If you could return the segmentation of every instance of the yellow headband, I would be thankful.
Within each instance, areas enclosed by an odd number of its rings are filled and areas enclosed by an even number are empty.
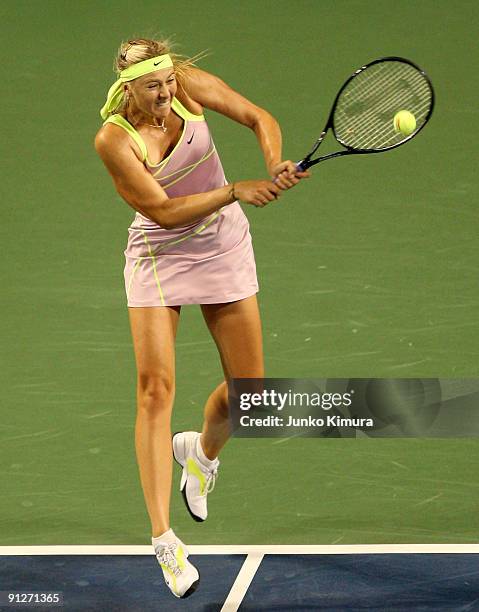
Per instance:
[[[130,81],[152,72],[174,66],[169,54],[165,54],[136,63],[121,71],[119,79],[111,86],[108,92],[106,102],[100,111],[101,117],[104,119],[120,105],[124,94],[123,83]]]

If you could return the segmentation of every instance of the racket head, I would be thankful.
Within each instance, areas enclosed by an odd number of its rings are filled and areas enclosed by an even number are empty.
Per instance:
[[[398,56],[391,56],[375,60],[358,69],[344,84],[337,94],[327,123],[338,142],[351,152],[364,153],[381,152],[395,148],[409,141],[422,130],[432,115],[435,99],[433,86],[427,74],[414,62]],[[413,132],[407,135],[394,131],[394,116],[400,111],[410,111],[416,119],[416,126]]]

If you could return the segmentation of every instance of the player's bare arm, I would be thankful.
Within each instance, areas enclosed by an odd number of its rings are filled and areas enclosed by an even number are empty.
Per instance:
[[[297,172],[295,163],[290,160],[282,161],[282,139],[280,127],[276,120],[270,113],[256,105],[234,90],[222,80],[214,75],[195,67],[188,74],[185,84],[186,91],[193,99],[208,109],[213,110],[249,128],[255,132],[265,159],[267,170],[277,185],[283,189],[287,189],[298,183],[300,179],[309,177],[309,172]]]
[[[95,139],[95,147],[113,179],[116,188],[120,196],[134,209],[166,229],[170,229],[195,222],[217,211],[222,207],[239,199],[256,206],[261,207],[280,196],[280,188],[269,181],[243,181],[204,193],[175,198],[169,198],[163,189],[143,165],[134,149],[129,136],[121,128],[107,124],[100,129]]]

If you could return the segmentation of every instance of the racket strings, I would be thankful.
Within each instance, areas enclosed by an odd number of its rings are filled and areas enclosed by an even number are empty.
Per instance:
[[[351,116],[351,108],[356,109],[359,105],[364,109],[356,120],[350,120],[348,125],[354,129],[361,123],[365,124],[373,118],[374,114],[378,114],[382,112],[386,112],[386,109],[391,106],[391,98],[383,94],[389,90],[397,80],[397,74],[385,75],[381,81],[377,79],[368,85],[367,93],[370,99],[365,99],[364,91],[366,91],[364,87],[358,91],[351,90],[351,94],[348,94],[350,100],[357,98],[362,94],[362,100],[357,99],[349,105],[348,109],[344,109],[347,114]],[[410,92],[404,87],[405,91],[401,95],[397,95],[394,101],[396,106],[407,103]],[[375,99],[380,101],[375,103]],[[407,88],[411,87],[408,83]]]
[[[363,144],[369,139],[379,149],[382,134],[387,136],[388,142],[395,134],[393,124],[394,114],[400,110],[408,110],[417,116],[416,120],[421,120],[420,109],[417,104],[417,81],[418,77],[423,80],[422,76],[413,68],[406,64],[399,64],[399,70],[391,70],[390,66],[384,66],[382,75],[372,75],[379,78],[368,78],[367,82],[355,84],[347,98],[345,90],[343,100],[348,100],[348,105],[341,109],[338,104],[338,113],[343,110],[343,119],[347,125],[347,135],[354,138],[356,145]],[[412,73],[404,74],[406,68],[412,69]],[[356,118],[350,118],[356,113]],[[399,135],[400,140],[403,135]]]
[[[416,131],[424,124],[428,117],[432,103],[432,91],[426,76],[412,65],[396,60],[386,60],[372,65],[358,73],[346,86],[337,100],[334,115],[334,131],[337,139],[347,147],[364,150],[379,150],[399,144],[410,136],[394,130],[394,116],[398,111],[407,110],[416,117]]]
[[[416,92],[422,87],[424,80],[418,72],[415,76],[416,82],[411,81],[415,88],[414,90],[405,91],[402,95],[398,95],[394,100],[394,105],[391,109],[391,99],[386,99],[382,106],[375,111],[378,113],[384,113],[385,124],[377,126],[375,132],[372,125],[368,126],[371,131],[368,135],[368,137],[358,144],[366,144],[369,139],[369,148],[381,148],[385,146],[390,146],[389,143],[397,140],[399,136],[399,142],[408,136],[395,132],[393,124],[394,115],[400,110],[409,110],[415,115],[417,128],[423,123],[430,107],[430,101],[428,97],[428,90],[421,93],[425,94],[424,103],[418,103],[419,98]],[[411,103],[411,95],[414,95],[415,100]],[[412,85],[408,83],[408,88]],[[368,119],[372,120],[372,116]],[[391,119],[391,112],[393,113]]]
[[[356,130],[360,124],[367,125],[377,115],[385,111],[387,107],[404,105],[411,93],[411,85],[402,77],[401,72],[405,67],[412,68],[414,77],[418,74],[415,69],[406,64],[399,64],[399,68],[393,69],[390,62],[385,62],[381,64],[374,65],[358,75],[343,92],[337,106],[338,119],[341,112],[346,120],[351,131]],[[393,86],[398,83],[407,85],[402,87],[403,91],[392,91]],[[373,73],[368,75],[368,70]]]
[[[424,106],[416,103],[422,98],[417,95],[417,78],[420,74],[407,64],[399,64],[399,70],[391,70],[390,65],[382,66],[381,74],[368,75],[363,83],[355,83],[348,96],[344,95],[343,100],[347,100],[348,105],[342,109],[338,104],[338,119],[339,113],[343,109],[342,119],[347,132],[342,131],[342,136],[348,145],[357,148],[379,149],[399,142],[405,138],[404,134],[394,132],[393,120],[395,113],[400,110],[407,109],[414,114],[419,125],[425,116]],[[404,68],[411,68],[413,73],[405,74]],[[339,134],[339,123],[335,118],[335,126]],[[430,93],[426,90],[426,100]],[[430,106],[426,102],[425,109]]]

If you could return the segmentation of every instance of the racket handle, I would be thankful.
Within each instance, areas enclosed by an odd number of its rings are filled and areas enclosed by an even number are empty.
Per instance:
[[[302,166],[303,159],[295,164],[296,166],[296,170],[300,172],[302,172],[306,170],[306,168]],[[276,185],[277,179],[276,177],[273,181],[274,185],[275,183]]]

